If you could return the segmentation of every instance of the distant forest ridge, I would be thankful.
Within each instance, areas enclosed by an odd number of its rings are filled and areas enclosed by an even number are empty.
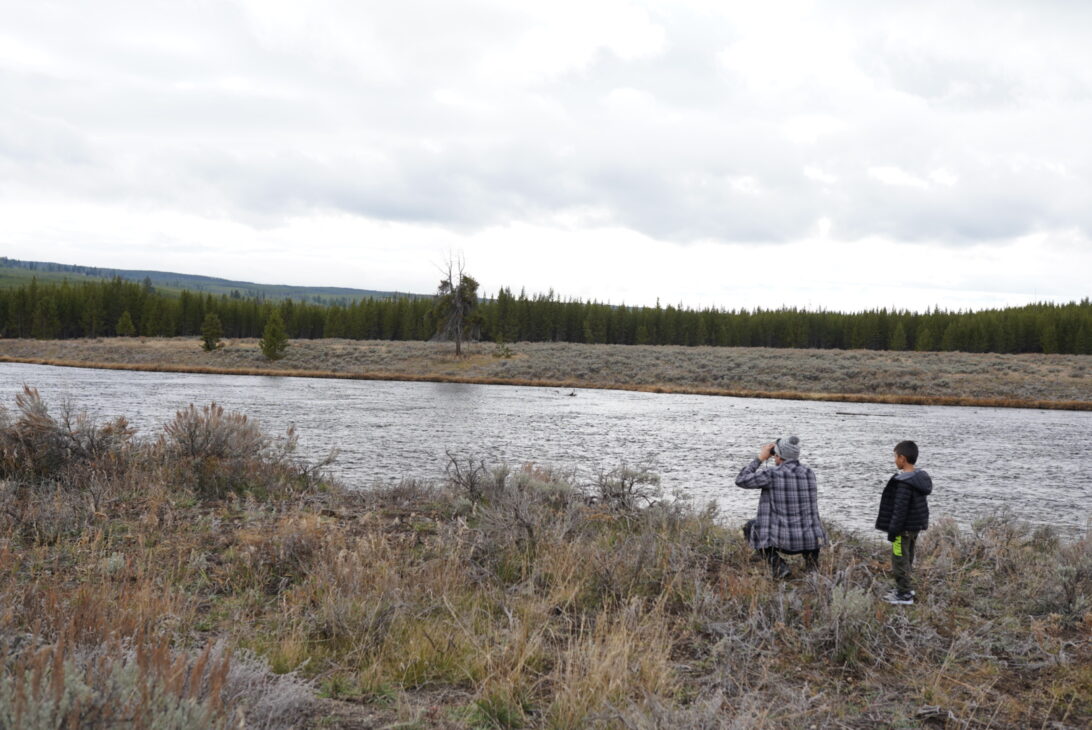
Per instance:
[[[738,310],[614,306],[593,301],[560,298],[552,292],[530,296],[503,288],[494,298],[481,301],[475,312],[481,339],[494,342],[555,341],[581,343],[941,351],[1092,354],[1092,302],[1048,303],[973,312],[934,310],[922,313],[882,309],[851,313],[800,310],[795,308]],[[150,280],[139,283],[120,278],[54,283],[34,278],[21,285],[0,289],[0,337],[54,339],[126,335],[198,337],[207,313],[218,315],[225,338],[259,337],[273,310],[279,311],[290,337],[398,340],[430,340],[437,331],[431,298],[416,296],[358,299],[346,304],[321,304],[305,301],[182,290],[178,292],[158,289]]]
[[[171,272],[102,268],[49,262],[27,261],[0,257],[0,287],[19,286],[36,277],[42,283],[67,281],[77,283],[87,280],[108,280],[115,277],[142,283],[146,281],[158,288],[172,290],[179,293],[183,290],[242,298],[289,299],[320,304],[348,304],[361,298],[396,298],[400,296],[422,296],[408,293],[337,287],[317,287],[286,285],[274,285]]]

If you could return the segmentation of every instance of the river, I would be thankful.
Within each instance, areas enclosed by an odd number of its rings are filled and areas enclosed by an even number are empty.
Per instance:
[[[154,437],[179,408],[213,402],[256,419],[271,436],[294,424],[299,431],[301,455],[316,459],[335,447],[340,451],[332,471],[344,484],[361,489],[407,477],[440,478],[448,452],[497,464],[535,464],[573,470],[580,483],[592,482],[597,472],[623,464],[645,465],[660,474],[665,495],[682,495],[700,505],[716,500],[727,522],[741,522],[754,514],[758,493],[734,487],[734,477],[764,443],[791,432],[802,437],[802,459],[818,476],[820,509],[824,519],[859,531],[871,531],[880,491],[893,470],[892,447],[902,439],[915,439],[922,450],[918,465],[932,474],[936,488],[930,500],[932,518],[951,517],[964,525],[1003,508],[1030,522],[1056,525],[1068,536],[1085,532],[1092,514],[1092,472],[1089,468],[1092,413],[994,408],[858,404],[486,385],[132,372],[0,363],[0,402],[10,410],[23,383],[36,388],[55,414],[65,399],[99,420],[125,415],[143,437]]]

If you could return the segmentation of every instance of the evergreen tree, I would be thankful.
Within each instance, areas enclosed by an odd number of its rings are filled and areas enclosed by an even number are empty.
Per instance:
[[[896,325],[891,337],[889,345],[889,349],[895,351],[902,351],[907,349],[907,336],[902,322],[900,320]]]
[[[140,317],[140,331],[143,336],[150,337],[157,335],[156,324],[159,318],[160,302],[158,298],[148,296],[145,298],[144,303]],[[146,282],[151,280],[146,278]]]
[[[31,328],[31,336],[37,339],[56,339],[61,336],[62,326],[58,311],[56,299],[48,293],[43,293],[39,298],[34,310]]]
[[[136,332],[136,328],[134,324],[131,316],[128,310],[122,312],[116,326],[116,332],[118,336],[127,337],[135,336]]]
[[[1083,354],[1085,355],[1092,354],[1092,327],[1082,323],[1079,328],[1075,338],[1074,350],[1074,354]]]
[[[1046,354],[1051,354],[1059,352],[1057,331],[1053,323],[1048,323],[1042,330],[1040,339],[1042,352]]]
[[[217,314],[213,312],[209,312],[205,317],[202,325],[201,334],[202,346],[205,351],[214,351],[220,347],[220,342],[223,332],[222,324]]]
[[[415,315],[415,311],[411,301],[407,301],[401,316],[399,328],[402,340],[408,340],[417,339],[418,319]]]
[[[260,349],[265,357],[270,360],[278,360],[283,358],[288,345],[288,338],[283,319],[279,311],[274,309],[267,320],[262,337],[259,342]]]
[[[327,310],[322,333],[323,338],[341,338],[346,337],[349,328],[348,319],[346,312],[342,307],[335,305]]]
[[[934,339],[932,331],[929,325],[925,325],[918,333],[915,344],[915,349],[918,351],[929,351],[934,349]]]
[[[956,323],[952,321],[945,329],[941,340],[939,349],[945,351],[955,351],[959,349],[959,338],[958,327]]]

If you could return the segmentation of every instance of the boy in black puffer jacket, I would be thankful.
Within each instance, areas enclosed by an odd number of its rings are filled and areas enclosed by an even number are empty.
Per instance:
[[[895,463],[899,471],[889,480],[882,494],[875,528],[886,532],[888,541],[892,543],[892,565],[896,583],[895,589],[884,597],[888,603],[903,605],[913,605],[915,593],[911,576],[916,540],[919,532],[928,528],[929,517],[928,496],[932,490],[932,480],[928,473],[915,467],[918,455],[918,446],[912,441],[901,441],[894,449]]]

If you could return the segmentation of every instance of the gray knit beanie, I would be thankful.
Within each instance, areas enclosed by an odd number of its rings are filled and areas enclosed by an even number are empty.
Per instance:
[[[786,435],[776,441],[774,452],[785,461],[794,460],[798,460],[800,455],[800,440],[798,436],[794,435]]]

